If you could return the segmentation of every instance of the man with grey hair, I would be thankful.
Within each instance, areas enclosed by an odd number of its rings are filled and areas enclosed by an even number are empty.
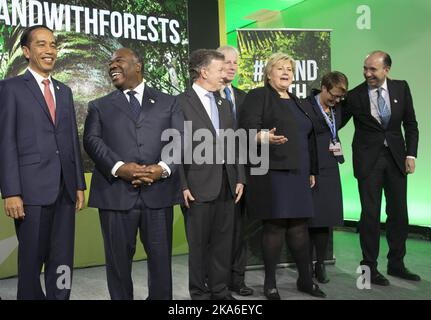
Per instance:
[[[387,286],[389,282],[377,269],[377,261],[379,253],[381,197],[383,190],[385,194],[387,219],[386,224],[386,234],[389,247],[387,273],[392,276],[414,281],[419,281],[420,277],[407,269],[404,264],[404,257],[406,253],[406,241],[408,233],[407,192],[407,175],[414,173],[417,153],[419,133],[412,98],[409,87],[406,81],[389,79],[388,75],[392,62],[388,53],[381,51],[373,51],[365,59],[363,69],[365,81],[349,92],[346,105],[343,109],[343,126],[353,116],[355,127],[355,133],[352,145],[354,174],[357,178],[362,210],[359,225],[360,240],[363,258],[360,264],[368,267],[371,272],[371,283],[378,285]],[[404,127],[404,136],[400,128]]]
[[[234,228],[233,235],[232,256],[231,273],[230,286],[231,290],[242,296],[248,296],[253,294],[253,289],[245,285],[245,268],[247,260],[246,249],[246,244],[244,240],[244,231],[246,220],[246,209],[244,197],[235,207]],[[224,67],[225,75],[223,79],[224,84],[220,92],[221,96],[227,100],[232,111],[235,128],[237,128],[239,113],[246,95],[246,92],[235,87],[232,84],[238,70],[238,66],[239,54],[238,50],[234,47],[227,45],[218,48],[217,51],[222,53],[225,57],[224,62]]]
[[[192,300],[206,300],[210,299],[225,300],[234,300],[228,288],[228,281],[230,274],[230,258],[231,254],[234,213],[234,205],[241,200],[245,178],[243,166],[227,163],[227,155],[235,151],[228,149],[228,144],[224,140],[221,144],[225,152],[222,161],[215,162],[215,157],[210,156],[211,160],[202,164],[193,159],[192,164],[184,164],[180,169],[180,173],[185,206],[185,217],[188,243],[189,247],[189,290]],[[224,70],[224,55],[214,50],[200,49],[193,52],[190,57],[189,66],[190,77],[193,82],[192,87],[178,97],[178,102],[184,114],[184,120],[192,122],[192,132],[185,132],[185,136],[205,132],[212,138],[209,145],[202,153],[206,154],[208,147],[213,155],[217,155],[219,129],[226,129],[233,128],[233,119],[227,101],[214,94],[220,90],[223,84]],[[193,141],[191,152],[201,145],[201,141]],[[210,142],[205,139],[204,143]]]

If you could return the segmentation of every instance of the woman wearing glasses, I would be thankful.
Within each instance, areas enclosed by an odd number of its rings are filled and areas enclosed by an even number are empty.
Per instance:
[[[239,126],[247,130],[257,129],[256,139],[258,143],[269,143],[269,172],[265,175],[254,175],[248,174],[246,199],[248,214],[252,217],[262,219],[263,224],[262,243],[263,257],[265,270],[264,291],[265,296],[271,300],[279,300],[280,296],[276,284],[276,269],[285,239],[298,269],[297,290],[322,298],[326,296],[313,281],[310,266],[308,224],[309,218],[313,216],[313,202],[311,192],[311,186],[314,182],[314,175],[318,166],[315,154],[315,139],[311,120],[301,107],[297,97],[287,91],[292,83],[295,69],[295,61],[285,53],[275,53],[269,59],[264,71],[264,86],[249,91],[245,99],[239,117]]]
[[[341,124],[341,103],[348,89],[348,79],[343,73],[335,71],[326,74],[322,77],[321,84],[321,90],[313,90],[311,95],[302,101],[303,106],[310,116],[312,120],[316,135],[319,165],[319,174],[316,178],[315,185],[312,190],[314,206],[314,217],[309,221],[310,247],[311,258],[314,250],[316,254],[316,263],[314,267],[314,273],[319,283],[327,283],[329,280],[326,273],[324,262],[327,252],[330,232],[330,228],[334,226],[343,224],[343,212],[342,193],[338,163],[344,162],[340,141],[338,135],[338,130]]]

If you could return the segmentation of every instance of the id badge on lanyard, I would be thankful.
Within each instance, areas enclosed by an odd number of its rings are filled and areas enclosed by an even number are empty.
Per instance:
[[[342,146],[341,148],[341,143],[338,141],[331,141],[329,145],[329,151],[333,152],[334,156],[341,156],[343,155]]]
[[[333,152],[334,156],[342,156],[343,154],[341,143],[337,140],[337,136],[336,121],[334,112],[332,108],[331,107],[331,112],[332,122],[326,113],[324,111],[320,103],[319,99],[316,99],[322,114],[331,132],[331,138],[332,138],[329,145],[329,152]]]

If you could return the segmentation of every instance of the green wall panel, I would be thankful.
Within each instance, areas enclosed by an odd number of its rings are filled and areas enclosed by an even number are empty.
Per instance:
[[[431,149],[429,141],[431,134],[431,108],[428,107],[431,64],[429,53],[431,49],[431,23],[429,23],[429,14],[431,10],[431,1],[427,0],[348,0],[306,0],[281,12],[268,20],[248,24],[246,28],[292,28],[315,29],[332,29],[331,42],[332,69],[344,72],[349,78],[351,89],[363,81],[362,70],[364,58],[368,52],[378,49],[390,52],[393,62],[390,78],[407,80],[411,89],[419,125],[420,137],[416,173],[410,176],[408,182],[408,199],[410,224],[431,226],[431,201],[429,184],[431,173],[427,166],[431,159]],[[351,157],[351,144],[353,133],[353,122],[340,132],[347,161],[341,168],[345,214],[345,219],[358,220],[360,213],[360,205],[356,180],[353,176]],[[359,29],[357,23],[362,21],[364,8],[369,11],[369,29]],[[236,46],[236,32],[230,32],[227,38],[229,44]],[[386,219],[383,202],[382,222]],[[226,30],[231,30],[228,21]],[[249,1],[243,0],[245,6]]]

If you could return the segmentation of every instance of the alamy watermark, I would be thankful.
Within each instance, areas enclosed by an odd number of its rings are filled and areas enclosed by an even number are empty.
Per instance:
[[[268,135],[265,135],[261,142],[257,142],[256,136],[259,131],[256,129],[244,130],[246,129],[221,129],[217,130],[217,136],[214,136],[213,132],[206,128],[196,129],[193,133],[192,121],[184,121],[184,136],[177,130],[172,128],[164,130],[161,137],[161,141],[168,142],[162,149],[161,160],[168,164],[195,164],[199,165],[206,164],[250,164],[250,175],[264,175],[268,172],[269,166],[269,150]]]
[[[357,279],[356,283],[356,287],[360,290],[367,289],[371,289],[371,271],[369,266],[365,265],[361,265],[356,269],[356,273],[361,274]]]

